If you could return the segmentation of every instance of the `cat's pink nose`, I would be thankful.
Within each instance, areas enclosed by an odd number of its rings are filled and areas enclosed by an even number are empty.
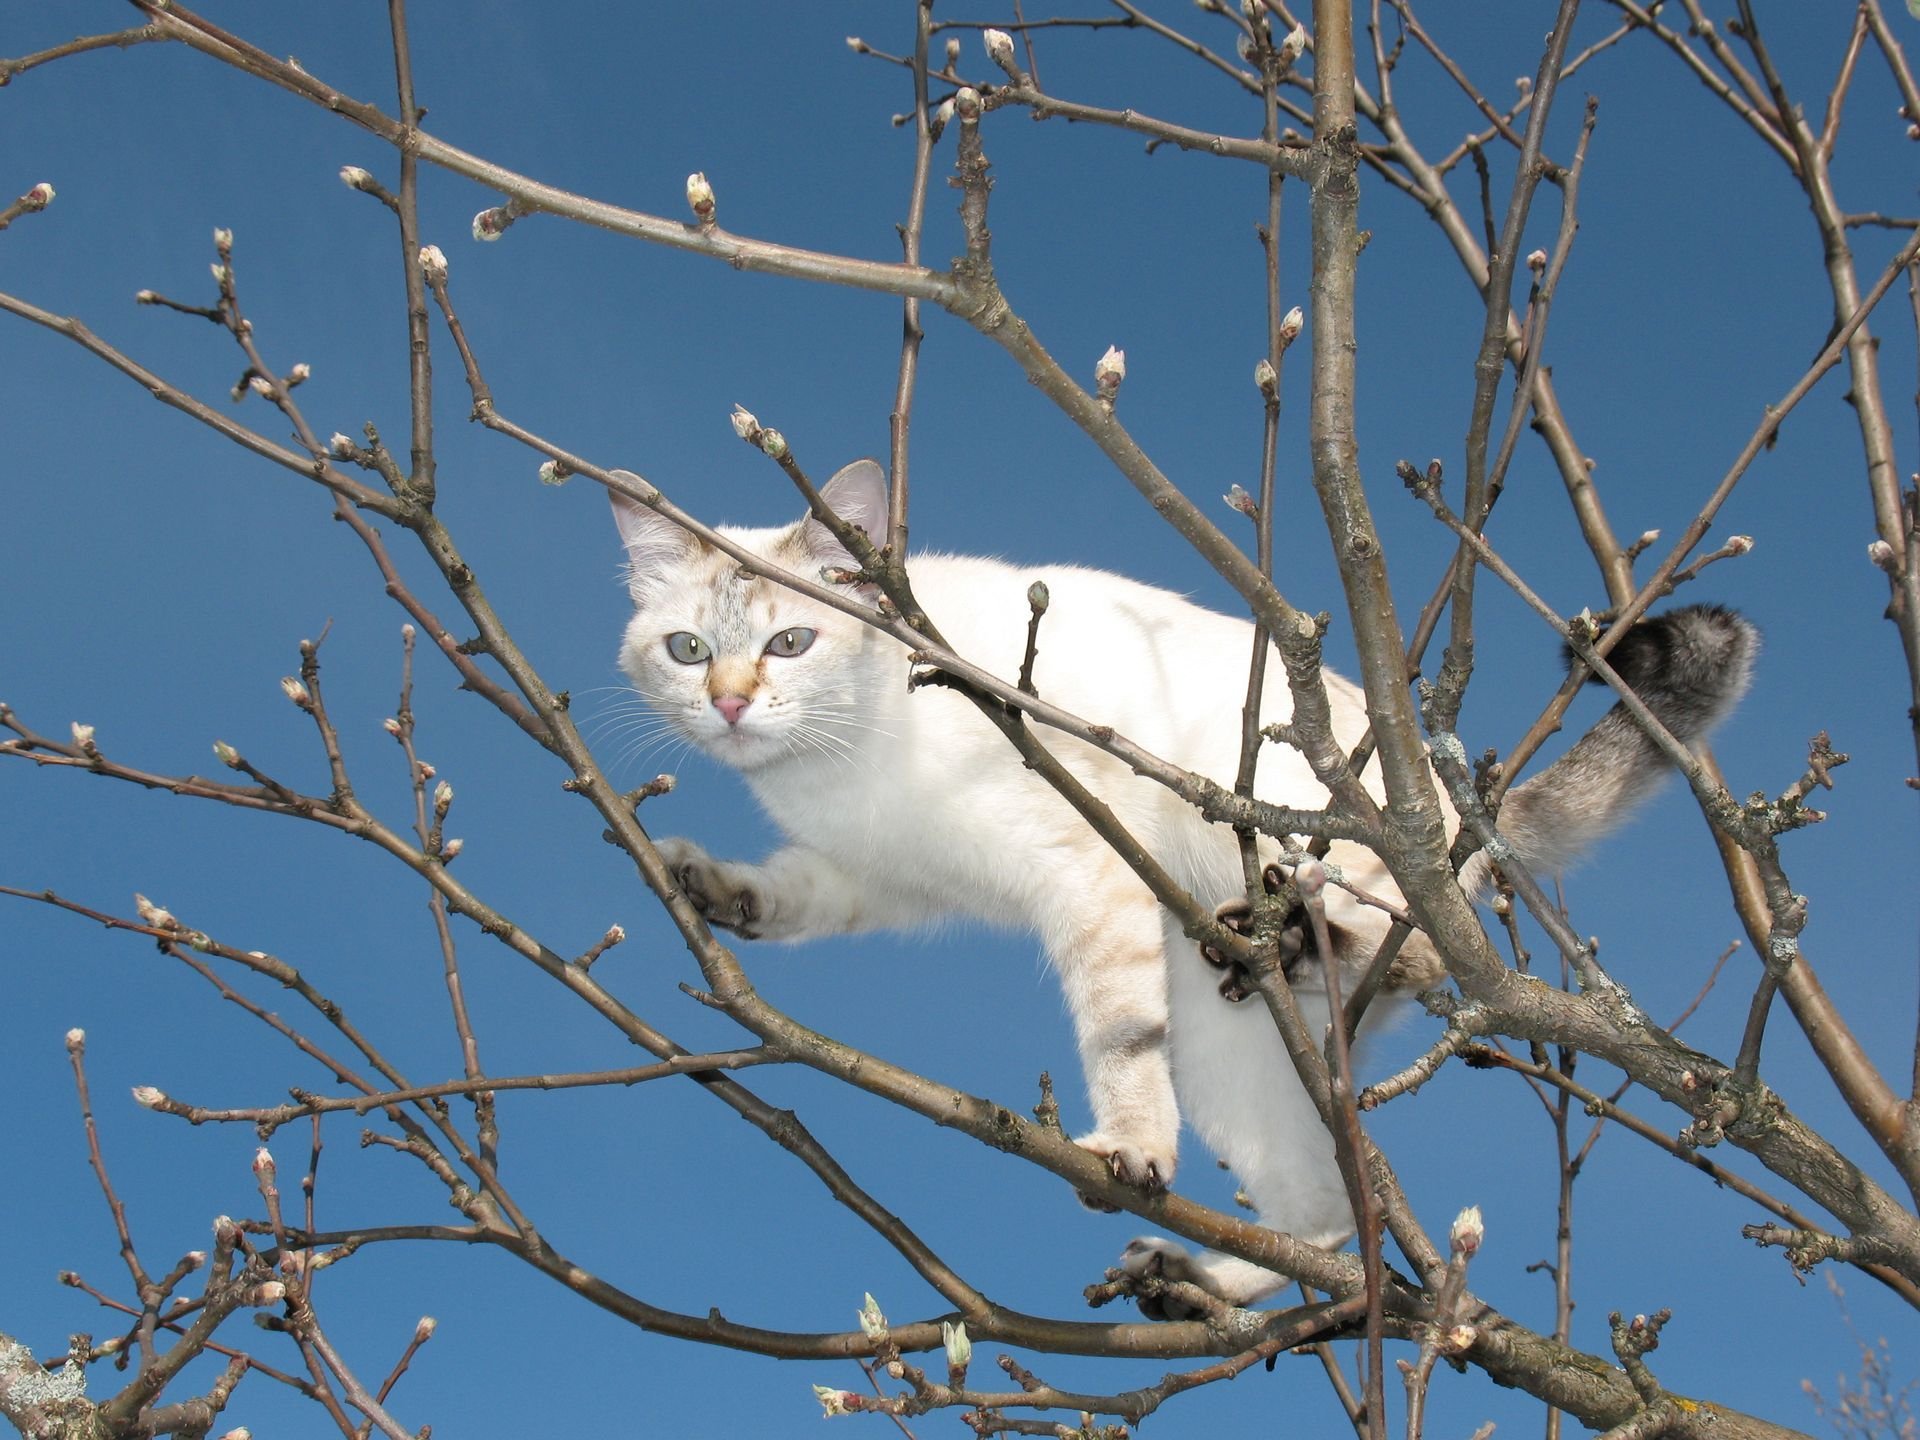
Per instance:
[[[738,726],[741,716],[751,703],[750,698],[736,695],[721,695],[713,697],[713,705],[718,709],[729,726]]]

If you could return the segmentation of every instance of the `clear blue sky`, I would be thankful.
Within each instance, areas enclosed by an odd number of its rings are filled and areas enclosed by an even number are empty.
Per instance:
[[[379,727],[395,705],[400,614],[318,488],[250,458],[46,331],[7,321],[0,697],[44,733],[86,721],[111,756],[161,772],[211,771],[216,738],[295,786],[324,792],[324,762],[277,682],[325,626],[325,683],[362,796],[398,821],[408,813],[400,755]],[[52,182],[57,202],[0,235],[0,287],[90,327],[221,409],[241,363],[214,327],[132,303],[140,288],[208,304],[212,228],[233,229],[240,290],[269,358],[313,367],[300,397],[322,434],[375,421],[401,450],[407,414],[396,239],[385,212],[335,178],[350,163],[394,182],[392,154],[339,119],[176,46],[90,54],[19,78],[0,97],[0,193]],[[910,165],[907,76],[844,45],[910,48],[912,4],[656,6],[416,6],[413,48],[430,131],[493,160],[599,197],[678,219],[688,172],[706,171],[731,230],[849,254],[893,260]],[[1599,57],[1563,95],[1550,149],[1567,157],[1585,93],[1602,97],[1578,240],[1549,339],[1556,382],[1621,536],[1680,529],[1831,324],[1815,229],[1782,166],[1666,54],[1642,36]],[[896,301],[753,275],[546,218],[482,247],[467,228],[496,195],[426,172],[422,237],[446,249],[462,314],[503,413],[601,463],[636,469],[703,518],[768,523],[797,511],[787,482],[727,427],[735,401],[781,429],[816,474],[885,447],[900,324]],[[18,901],[0,907],[0,1079],[10,1119],[0,1213],[0,1324],[44,1354],[116,1326],[55,1272],[125,1292],[105,1207],[87,1170],[61,1036],[81,1025],[109,1161],[150,1267],[205,1244],[214,1214],[257,1212],[246,1127],[191,1128],[126,1100],[138,1083],[205,1105],[269,1104],[324,1075],[144,942]],[[1912,749],[1852,421],[1836,374],[1797,412],[1722,516],[1758,544],[1693,589],[1747,610],[1767,633],[1759,685],[1718,745],[1736,793],[1784,786],[1819,728],[1851,753],[1825,827],[1788,841],[1789,874],[1813,904],[1805,946],[1880,1065],[1904,1074],[1915,1027]],[[1203,503],[1257,473],[1261,172],[1010,111],[989,118],[995,260],[1012,304],[1083,378],[1109,343],[1128,353],[1121,413],[1170,476]],[[559,1247],[654,1304],[772,1327],[845,1328],[867,1290],[898,1320],[945,1307],[792,1160],[688,1083],[501,1099],[503,1164],[516,1191]],[[424,891],[392,862],[331,832],[13,762],[0,767],[0,879],[127,915],[137,889],[223,940],[295,962],[422,1083],[459,1073]],[[398,1416],[452,1437],[540,1433],[785,1434],[814,1424],[810,1383],[862,1385],[852,1365],[783,1364],[639,1334],[493,1253],[389,1246],[326,1273],[317,1303],[365,1378],[378,1380],[422,1313],[442,1326],[394,1397]],[[1606,1311],[1676,1309],[1655,1369],[1668,1384],[1811,1428],[1800,1385],[1854,1365],[1831,1298],[1738,1236],[1760,1212],[1623,1134],[1606,1136],[1578,1186],[1576,1341],[1604,1354]],[[1111,568],[1227,605],[1220,584],[988,341],[931,312],[914,431],[916,544]],[[562,953],[578,953],[617,920],[632,936],[597,972],[645,1017],[694,1049],[742,1039],[675,989],[698,971],[559,768],[425,656],[416,689],[420,749],[455,786],[466,881]],[[1024,1109],[1050,1067],[1075,1124],[1085,1115],[1062,1004],[1029,938],[968,931],[743,951],[757,985],[798,1019],[950,1083]],[[752,1086],[803,1118],[865,1186],[998,1302],[1067,1317],[1140,1222],[1085,1214],[1059,1181],[802,1071],[757,1071]],[[600,752],[633,784],[669,762],[631,746],[619,720],[617,542],[597,490],[536,484],[537,456],[468,425],[456,360],[438,329],[441,512],[543,675],[604,719]],[[1437,232],[1403,196],[1364,180],[1358,433],[1403,615],[1427,595],[1451,547],[1391,475],[1396,459],[1461,461],[1479,302]],[[1472,1283],[1519,1321],[1550,1329],[1554,1170],[1549,1126],[1519,1081],[1457,1070],[1372,1122],[1429,1227],[1478,1202],[1489,1231]],[[1651,1013],[1676,1013],[1738,930],[1694,806],[1675,788],[1569,881],[1575,922]],[[1044,34],[1040,77],[1059,95],[1252,134],[1258,110],[1206,66],[1140,33]],[[581,1008],[463,924],[460,950],[486,1065],[498,1074],[614,1067],[638,1058]],[[392,108],[382,8],[208,4],[212,17],[358,97]],[[1486,580],[1479,672],[1462,727],[1472,748],[1511,746],[1559,680],[1551,635]],[[1605,603],[1543,448],[1523,442],[1494,540],[1558,607]],[[333,1121],[320,1177],[323,1225],[453,1220],[431,1181]],[[1145,1427],[1162,1438],[1256,1425],[1329,1435],[1344,1427],[1307,1360],[1174,1404]],[[1912,212],[1912,151],[1884,71],[1864,61],[1842,142],[1848,207]],[[1288,368],[1278,564],[1290,600],[1339,612],[1340,595],[1306,477],[1304,364]],[[1548,7],[1503,2],[1424,17],[1496,99],[1534,69]],[[734,777],[674,756],[682,787],[643,818],[727,854],[760,854],[773,837]],[[1792,1106],[1886,1178],[1781,1011],[1767,1073]],[[1769,16],[1791,82],[1816,113],[1852,13],[1836,3]],[[124,5],[0,3],[0,51],[13,55],[134,21]],[[1430,1435],[1533,1431],[1535,1403],[1443,1372]],[[1397,86],[1408,129],[1438,155],[1476,123],[1459,94],[1411,48]],[[1879,317],[1904,476],[1914,467],[1912,318],[1900,296]],[[1730,1058],[1756,967],[1743,949],[1685,1037]],[[254,1376],[228,1414],[260,1435],[322,1434],[322,1418]],[[1912,1315],[1865,1277],[1846,1277],[1855,1316],[1920,1374]],[[1155,1380],[1167,1366],[1039,1359],[1054,1384],[1109,1391]],[[1288,187],[1284,290],[1306,302],[1305,189]],[[935,186],[925,251],[936,264],[961,248],[951,191]],[[1422,1022],[1384,1039],[1371,1064],[1384,1073],[1432,1038]],[[1230,1189],[1191,1145],[1181,1187],[1224,1202]],[[1168,20],[1226,46],[1226,26],[1166,2]],[[1898,237],[1855,233],[1869,279]],[[1557,206],[1543,189],[1528,244],[1551,244]],[[289,1129],[275,1143],[287,1184],[306,1140]],[[250,992],[305,1026],[295,998]],[[253,398],[235,413],[280,436]],[[964,67],[991,74],[970,33]],[[1610,22],[1595,4],[1576,45]]]

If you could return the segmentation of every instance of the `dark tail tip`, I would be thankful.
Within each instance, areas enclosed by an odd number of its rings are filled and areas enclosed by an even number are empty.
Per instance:
[[[1689,741],[1713,726],[1745,694],[1760,645],[1759,629],[1735,610],[1714,603],[1681,607],[1641,620],[1615,647],[1608,657],[1609,663],[1676,736]]]

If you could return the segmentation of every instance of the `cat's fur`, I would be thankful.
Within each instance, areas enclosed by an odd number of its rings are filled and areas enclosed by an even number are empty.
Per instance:
[[[908,692],[905,648],[870,626],[757,576],[645,508],[613,495],[636,608],[620,657],[638,692],[705,753],[740,770],[789,843],[760,864],[718,861],[684,838],[659,841],[662,854],[711,921],[748,938],[797,940],[858,930],[913,927],[949,915],[1017,925],[1037,934],[1064,987],[1086,1077],[1095,1128],[1077,1140],[1137,1184],[1172,1180],[1182,1116],[1231,1167],[1267,1224],[1314,1243],[1340,1243],[1354,1226],[1331,1146],[1263,1006],[1223,1000],[1219,978],[1128,868],[962,696],[931,686]],[[1075,567],[1021,568],[998,560],[920,553],[910,563],[916,596],[960,654],[1008,679],[1018,673],[1028,621],[1027,587],[1042,578],[1051,590],[1032,679],[1046,700],[1113,728],[1169,762],[1220,778],[1236,770],[1251,625],[1116,575]],[[1508,798],[1499,823],[1524,859],[1550,866],[1571,858],[1660,780],[1665,762],[1618,706],[1563,758]],[[1732,612],[1694,606],[1645,623],[1614,651],[1612,662],[1683,741],[1702,735],[1743,693],[1757,634]],[[1236,840],[1165,789],[1092,748],[1048,731],[1047,743],[1193,895],[1210,906],[1245,894]],[[1282,1283],[1274,1273],[1213,1252],[1194,1257],[1163,1240],[1130,1246],[1126,1263],[1195,1280],[1233,1303],[1247,1303]],[[737,543],[808,579],[852,559],[817,521],[725,533]],[[878,464],[862,460],[836,474],[823,493],[836,513],[876,537],[885,532],[886,480]],[[1290,806],[1319,807],[1327,797],[1296,751],[1275,744],[1260,759],[1258,794]],[[1347,953],[1363,964],[1388,926],[1385,916],[1329,886],[1327,911]],[[1363,889],[1397,900],[1394,883],[1371,852],[1337,843],[1327,859]],[[1335,732],[1349,748],[1367,726],[1358,687],[1328,674]],[[1393,979],[1403,995],[1442,976],[1431,948],[1416,934]],[[1327,1023],[1317,966],[1300,967],[1297,989],[1315,1027]],[[1278,665],[1270,664],[1262,720],[1285,720],[1292,704]]]

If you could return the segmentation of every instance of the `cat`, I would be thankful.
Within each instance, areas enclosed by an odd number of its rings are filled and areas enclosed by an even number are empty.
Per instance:
[[[1183,1116],[1237,1176],[1265,1224],[1320,1246],[1342,1244],[1355,1227],[1331,1144],[1263,1005],[1224,1000],[1221,980],[1139,879],[963,696],[938,686],[909,690],[907,649],[872,627],[740,567],[648,508],[610,491],[634,604],[619,658],[636,691],[702,752],[738,770],[789,841],[760,864],[716,860],[686,838],[656,841],[668,867],[709,922],[748,939],[794,940],[971,917],[1036,933],[1066,993],[1093,1113],[1094,1129],[1075,1138],[1123,1180],[1152,1188],[1173,1180]],[[1216,778],[1236,772],[1252,627],[1165,591],[1097,570],[918,552],[909,563],[915,595],[958,653],[1004,678],[1018,674],[1034,580],[1050,588],[1032,681],[1047,701],[1114,729],[1169,762]],[[1662,779],[1666,761],[1619,705],[1557,762],[1507,797],[1501,831],[1528,862],[1554,868],[1599,836]],[[1696,605],[1641,623],[1612,651],[1611,662],[1683,742],[1702,736],[1745,692],[1757,631],[1732,611]],[[1209,905],[1245,898],[1236,836],[1111,757],[1057,732],[1043,732],[1049,746],[1196,898]],[[1251,1303],[1286,1283],[1277,1274],[1227,1255],[1142,1239],[1122,1257],[1127,1269],[1190,1280],[1235,1306]],[[785,527],[721,532],[749,551],[807,579],[858,566],[825,526],[810,517]],[[872,537],[886,534],[887,477],[874,460],[844,467],[821,492],[831,510]],[[1386,915],[1330,885],[1326,905],[1341,960],[1364,966],[1389,927]],[[1259,757],[1258,794],[1293,807],[1320,807],[1327,796],[1295,750],[1270,744]],[[1387,1003],[1438,983],[1445,973],[1424,935],[1414,934],[1388,977]],[[1379,859],[1352,843],[1334,843],[1326,861],[1367,892],[1399,899]],[[1349,750],[1368,726],[1359,688],[1328,672],[1334,733]],[[1295,967],[1297,995],[1317,1036],[1328,1022],[1320,965]],[[1292,702],[1278,664],[1268,664],[1262,720],[1285,720]]]

